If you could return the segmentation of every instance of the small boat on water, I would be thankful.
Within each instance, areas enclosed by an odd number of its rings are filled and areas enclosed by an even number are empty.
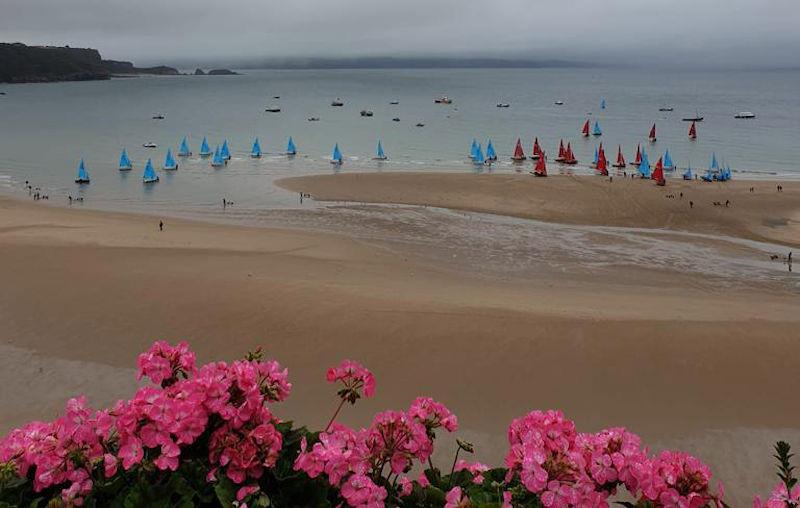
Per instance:
[[[385,153],[380,140],[378,140],[376,152],[376,156],[372,159],[382,161],[388,160],[388,156]]]
[[[128,171],[132,170],[132,163],[129,157],[125,148],[123,148],[120,155],[119,164],[119,171]]]
[[[211,166],[216,168],[217,167],[221,167],[227,164],[227,162],[222,155],[220,148],[216,146],[211,162]]]
[[[318,117],[309,117],[307,120],[307,121],[312,122],[317,122],[321,119]]]
[[[656,134],[656,124],[654,123],[649,133],[648,138],[651,143],[655,143],[657,139]]]
[[[509,108],[510,106],[510,104],[508,103],[499,103],[495,106],[498,108]]]
[[[538,137],[535,137],[530,158],[533,160],[537,160],[541,157],[542,153],[538,140]]]
[[[755,119],[756,115],[754,113],[747,111],[743,111],[745,112],[740,112],[734,115],[734,118],[739,119]]]
[[[441,104],[452,104],[453,101],[447,96],[441,96],[441,97],[434,99],[434,103]]]
[[[688,181],[690,181],[694,179],[694,175],[691,166],[688,166],[686,171],[684,172],[682,176],[683,180]]]
[[[498,158],[497,154],[491,140],[489,139],[487,143],[486,154],[486,159],[489,161],[496,161]]]
[[[594,136],[601,136],[602,134],[602,132],[599,125],[599,122],[596,120],[594,123],[592,134]]]
[[[478,144],[474,137],[470,146],[469,154],[469,158],[474,160],[474,159],[476,155]]]
[[[178,165],[172,154],[171,148],[168,149],[163,167],[164,170],[178,170]]]
[[[154,115],[153,114],[152,119],[157,120],[161,120],[165,119],[165,115],[159,113],[159,114]]]
[[[623,168],[626,166],[626,162],[623,154],[621,149],[621,145],[618,145],[618,153],[616,162],[612,166],[616,168]]]
[[[561,139],[559,145],[558,154],[555,160],[556,162],[563,163],[565,159],[566,150],[563,144],[563,139]]]
[[[564,103],[565,102],[561,100],[557,100],[553,103],[556,105],[563,105]]]
[[[651,176],[651,179],[656,181],[657,186],[664,186],[666,182],[665,180],[663,163],[660,157],[657,162],[654,170]]]
[[[672,107],[660,107],[658,111],[661,112],[671,112],[675,109]]]
[[[697,139],[696,121],[692,121],[692,122],[689,129],[688,134],[689,139],[693,140]]]
[[[547,175],[546,162],[546,158],[544,153],[540,151],[539,157],[533,171],[534,176],[539,177],[546,177]]]
[[[635,166],[639,166],[641,162],[642,153],[640,144],[637,144],[637,149],[634,161],[631,162],[630,165]]]
[[[331,158],[330,160],[331,164],[338,165],[343,165],[343,157],[342,153],[339,148],[338,143],[336,143],[333,149]]]
[[[398,105],[399,103],[399,101],[395,101],[397,100],[393,101],[390,101],[389,105]]]
[[[511,158],[515,162],[521,162],[526,160],[520,137],[519,139],[518,137],[513,154]]]
[[[606,102],[605,98],[602,98],[600,102],[600,108],[601,110],[605,110],[606,108]]]
[[[421,128],[425,126],[425,124],[423,123],[418,123],[414,126],[420,128]]]
[[[638,165],[638,171],[641,178],[650,178],[651,174],[651,170],[647,154],[645,150],[641,150],[641,157],[640,162]]]
[[[583,137],[589,137],[590,135],[590,123],[589,119],[587,119],[584,124],[582,128],[582,133]]]
[[[157,148],[157,144],[152,142],[147,142],[142,145],[145,148]]]
[[[202,157],[206,157],[211,156],[213,152],[211,151],[206,137],[204,137],[200,147],[200,150],[199,155]]]
[[[258,158],[262,157],[262,151],[259,140],[258,138],[255,138],[251,149],[250,157],[253,158]]]
[[[267,107],[269,108],[265,108],[265,112],[276,113],[282,112],[281,111],[281,109],[277,107]]]
[[[701,122],[703,121],[704,117],[699,114],[699,111],[696,110],[696,112],[695,116],[691,117],[686,117],[682,118],[682,121]]]
[[[486,165],[491,163],[485,159],[482,149],[480,144],[478,144],[473,159],[474,164],[479,165]]]
[[[293,141],[291,135],[288,139],[287,146],[286,155],[291,156],[295,156],[297,153],[297,149],[295,144]]]
[[[227,139],[225,139],[222,146],[220,150],[220,154],[223,159],[223,160],[227,161],[231,159],[232,158],[230,150]]]
[[[601,147],[599,151],[598,158],[595,169],[599,175],[604,176],[608,176],[609,172],[608,171],[608,166],[605,154]]]
[[[571,144],[572,143],[568,142],[564,158],[564,163],[570,165],[574,165],[578,162],[571,148]]]
[[[74,183],[82,184],[86,184],[90,183],[90,177],[88,172],[86,169],[85,164],[82,158],[79,163],[77,172],[77,176]]]
[[[187,139],[188,138],[184,137],[181,142],[177,155],[180,157],[187,157],[192,155],[192,152],[190,150]]]
[[[148,159],[143,174],[143,183],[147,184],[152,183],[158,182],[159,178],[154,169],[151,159]]]
[[[391,119],[393,120],[391,121],[396,122],[400,122],[400,118],[398,117],[396,117]]]
[[[673,171],[676,169],[671,158],[670,153],[668,148],[665,152],[663,159],[663,170],[669,171]]]
[[[371,117],[373,116],[373,112],[370,110],[361,110],[360,115],[360,116],[365,117]]]
[[[334,107],[340,107],[344,106],[344,102],[340,100],[342,99],[337,98],[331,102],[331,106]]]

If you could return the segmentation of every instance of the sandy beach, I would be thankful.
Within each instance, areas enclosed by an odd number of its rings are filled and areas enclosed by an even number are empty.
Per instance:
[[[324,424],[334,408],[333,391],[324,381],[324,368],[344,358],[357,359],[375,371],[379,393],[344,413],[344,422],[360,426],[377,410],[405,406],[420,393],[438,398],[459,415],[463,437],[476,443],[478,460],[498,463],[505,450],[505,428],[511,419],[535,408],[561,408],[585,431],[624,424],[655,448],[671,446],[697,454],[725,481],[732,506],[749,505],[751,494],[766,491],[773,485],[771,443],[780,437],[800,445],[800,409],[793,403],[800,349],[797,276],[769,254],[783,255],[800,244],[800,185],[787,182],[779,195],[773,182],[731,182],[724,185],[672,182],[665,188],[623,178],[555,177],[539,181],[525,175],[415,174],[383,173],[304,177],[282,180],[279,185],[335,204],[314,213],[335,216],[344,208],[353,231],[384,227],[383,237],[369,237],[321,228],[258,228],[165,218],[165,230],[159,233],[157,217],[63,208],[0,197],[0,384],[0,433],[31,419],[53,417],[69,396],[85,392],[94,406],[106,405],[133,392],[135,356],[155,339],[188,340],[202,361],[236,358],[259,345],[289,368],[295,390],[279,411],[315,428]],[[593,265],[582,250],[538,251],[524,268],[503,273],[472,260],[469,247],[393,240],[420,236],[449,217],[416,205],[460,210],[471,214],[457,219],[492,229],[497,225],[483,214],[593,227],[650,228],[691,233],[672,240],[659,232],[582,231],[579,243],[596,243],[595,249],[627,248],[632,241],[684,245],[731,261],[729,271],[692,271],[666,261],[657,267],[633,261]],[[419,214],[426,222],[417,229],[379,214]],[[535,239],[507,246],[513,258],[535,249]],[[374,208],[359,203],[394,203],[412,208]],[[513,223],[511,232],[529,227],[525,220]],[[485,242],[501,249],[496,236]]]

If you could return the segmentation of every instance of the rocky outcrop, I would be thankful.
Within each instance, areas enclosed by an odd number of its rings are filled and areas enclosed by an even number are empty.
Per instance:
[[[53,47],[47,46],[29,46],[19,43],[0,43],[0,82],[15,83],[65,81],[100,80],[110,79],[113,75],[135,75],[144,74],[167,75],[179,75],[178,71],[174,68],[163,66],[144,68],[135,67],[131,62],[103,60],[98,50],[87,48]]]
[[[208,71],[208,75],[238,75],[239,73],[232,71],[228,69],[213,69]]]
[[[206,74],[202,69],[198,68],[194,71],[194,75],[204,75]]]

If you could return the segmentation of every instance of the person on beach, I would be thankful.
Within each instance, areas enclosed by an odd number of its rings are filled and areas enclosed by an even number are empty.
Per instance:
[[[690,200],[689,202],[690,206],[690,209],[694,208],[693,207],[693,201]]]
[[[726,200],[725,205],[725,207],[729,207],[730,201],[728,200]]]
[[[163,231],[163,227],[164,225],[163,221],[160,221],[159,224],[159,231]]]
[[[71,195],[68,196],[69,205],[72,205],[72,202],[73,200]]]
[[[227,204],[226,198],[222,198],[222,202],[223,208],[226,208]]]

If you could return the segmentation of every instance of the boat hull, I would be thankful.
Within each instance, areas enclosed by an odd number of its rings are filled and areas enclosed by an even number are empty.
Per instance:
[[[89,184],[91,180],[87,179],[77,179],[76,178],[75,183],[80,184]]]

